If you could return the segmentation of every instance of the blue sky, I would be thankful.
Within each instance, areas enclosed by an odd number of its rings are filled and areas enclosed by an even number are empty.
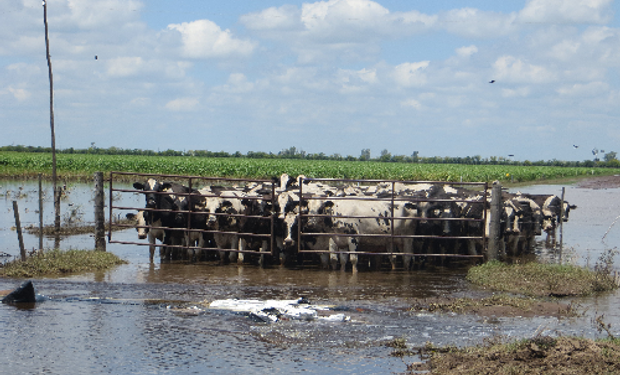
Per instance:
[[[620,36],[618,4],[610,0],[451,1],[343,0],[314,1],[232,1],[48,0],[51,59],[54,71],[56,141],[59,148],[111,147],[153,149],[278,152],[293,146],[305,152],[359,156],[362,149],[370,148],[374,158],[385,148],[394,155],[447,156],[513,156],[517,160],[592,160],[592,149],[620,152],[620,79]],[[45,56],[43,13],[40,0],[3,0],[0,14],[0,103],[1,145],[50,146],[49,86]]]

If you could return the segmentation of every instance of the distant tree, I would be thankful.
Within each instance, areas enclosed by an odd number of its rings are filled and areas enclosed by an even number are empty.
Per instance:
[[[413,151],[411,158],[411,161],[415,163],[419,162],[419,151]]]
[[[368,149],[362,149],[361,154],[359,160],[362,161],[369,161],[371,157],[371,153],[370,149],[366,148]]]
[[[392,156],[390,152],[386,149],[385,149],[381,151],[380,155],[379,160],[383,162],[387,162],[391,161]]]
[[[610,162],[617,159],[617,153],[613,151],[612,151],[605,153],[604,158],[605,162]]]

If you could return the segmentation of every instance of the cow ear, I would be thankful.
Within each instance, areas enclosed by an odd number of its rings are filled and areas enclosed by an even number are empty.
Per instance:
[[[578,207],[575,205],[569,205],[569,208],[571,209],[575,209]]]
[[[333,208],[334,204],[334,202],[332,201],[325,201],[320,207],[318,211],[319,214],[324,214],[327,209]]]
[[[408,209],[415,210],[417,209],[417,205],[416,204],[411,202],[406,202],[408,203],[405,203],[404,207]]]
[[[164,182],[159,186],[161,186],[161,190],[171,189],[172,188],[172,184],[168,182]]]
[[[144,184],[137,182],[136,181],[133,185],[134,188],[138,190],[144,190]]]

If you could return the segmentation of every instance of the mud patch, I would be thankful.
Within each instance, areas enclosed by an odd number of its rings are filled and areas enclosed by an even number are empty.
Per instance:
[[[595,189],[599,189],[620,188],[620,175],[614,175],[612,176],[606,176],[594,177],[582,180],[575,185],[580,188]]]

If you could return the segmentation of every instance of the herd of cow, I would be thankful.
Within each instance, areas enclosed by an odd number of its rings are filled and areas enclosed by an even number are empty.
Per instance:
[[[331,181],[308,179],[301,175],[295,179],[285,174],[270,182],[250,182],[242,186],[207,186],[198,190],[173,182],[164,182],[149,178],[145,183],[137,182],[132,186],[145,196],[146,206],[138,211],[136,228],[140,239],[148,238],[151,262],[154,257],[155,248],[159,245],[161,261],[184,257],[190,261],[202,258],[217,259],[222,263],[251,261],[296,264],[308,258],[302,254],[309,253],[325,268],[358,270],[358,264],[380,267],[379,257],[389,261],[392,269],[399,267],[409,269],[431,257],[443,260],[446,256],[483,257],[489,233],[491,190],[466,188],[467,184],[433,183],[377,182],[373,184],[345,183],[335,186]],[[547,241],[554,241],[557,224],[568,219],[570,210],[576,208],[554,195],[512,194],[502,191],[500,211],[500,254],[515,256],[532,249],[537,235],[547,233]]]

